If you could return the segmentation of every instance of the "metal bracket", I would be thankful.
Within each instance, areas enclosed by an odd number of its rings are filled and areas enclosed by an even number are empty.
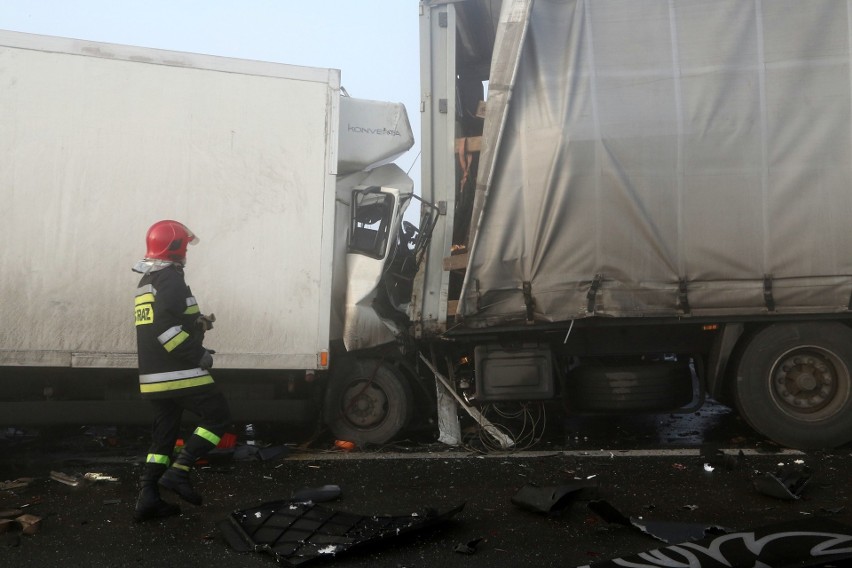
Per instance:
[[[601,285],[603,278],[603,274],[597,274],[592,282],[589,290],[587,294],[587,313],[594,313],[595,309],[596,302],[595,301],[597,292]]]
[[[687,279],[682,277],[679,281],[678,304],[684,314],[689,314],[691,310],[688,299],[688,294]]]
[[[772,275],[766,274],[763,281],[763,294],[765,303],[767,308],[769,312],[775,312],[775,303],[772,291]]]
[[[534,307],[535,303],[531,291],[531,282],[525,281],[523,284],[523,292],[526,309],[526,317],[527,323],[533,323],[534,319]]]

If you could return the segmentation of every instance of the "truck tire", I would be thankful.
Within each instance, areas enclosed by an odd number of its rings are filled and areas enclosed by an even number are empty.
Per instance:
[[[326,394],[325,421],[335,438],[354,442],[359,445],[368,444],[383,444],[389,442],[405,428],[411,413],[412,393],[407,381],[394,367],[380,360],[360,360],[347,365],[340,373],[333,377]]]
[[[837,447],[852,440],[852,330],[842,324],[831,322],[821,322],[775,324],[761,330],[747,344],[737,366],[734,390],[735,402],[740,414],[752,428],[780,445],[803,450]]]

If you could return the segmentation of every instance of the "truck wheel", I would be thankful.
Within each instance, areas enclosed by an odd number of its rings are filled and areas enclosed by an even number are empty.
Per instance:
[[[738,365],[734,391],[736,405],[741,415],[756,431],[784,446],[800,449],[816,449],[840,446],[852,440],[852,330],[842,324],[830,323],[774,324],[760,331],[748,343]]]
[[[336,438],[359,443],[382,444],[388,442],[401,432],[406,425],[411,412],[412,393],[406,380],[390,365],[378,360],[362,360],[346,366],[342,373],[332,378],[326,395],[325,414],[326,423]]]

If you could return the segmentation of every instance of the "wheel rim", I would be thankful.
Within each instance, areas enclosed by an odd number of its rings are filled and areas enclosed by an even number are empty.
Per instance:
[[[791,350],[781,355],[774,364],[770,374],[770,389],[774,403],[785,413],[799,420],[812,422],[827,419],[843,407],[850,394],[850,371],[840,358],[831,351],[820,347],[809,346]]]
[[[385,392],[374,382],[366,380],[358,380],[352,382],[344,393],[342,400],[344,417],[352,425],[362,429],[375,427],[381,424],[387,416],[388,408],[388,398]]]

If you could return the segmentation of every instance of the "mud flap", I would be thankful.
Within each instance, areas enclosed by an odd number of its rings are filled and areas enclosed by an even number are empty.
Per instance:
[[[464,504],[441,514],[432,510],[397,516],[367,516],[331,510],[309,501],[282,500],[263,504],[253,508],[233,512],[228,518],[219,523],[219,527],[229,545],[239,552],[260,552],[272,555],[281,565],[298,566],[313,560],[332,557],[342,552],[426,528],[447,520],[463,510]]]

